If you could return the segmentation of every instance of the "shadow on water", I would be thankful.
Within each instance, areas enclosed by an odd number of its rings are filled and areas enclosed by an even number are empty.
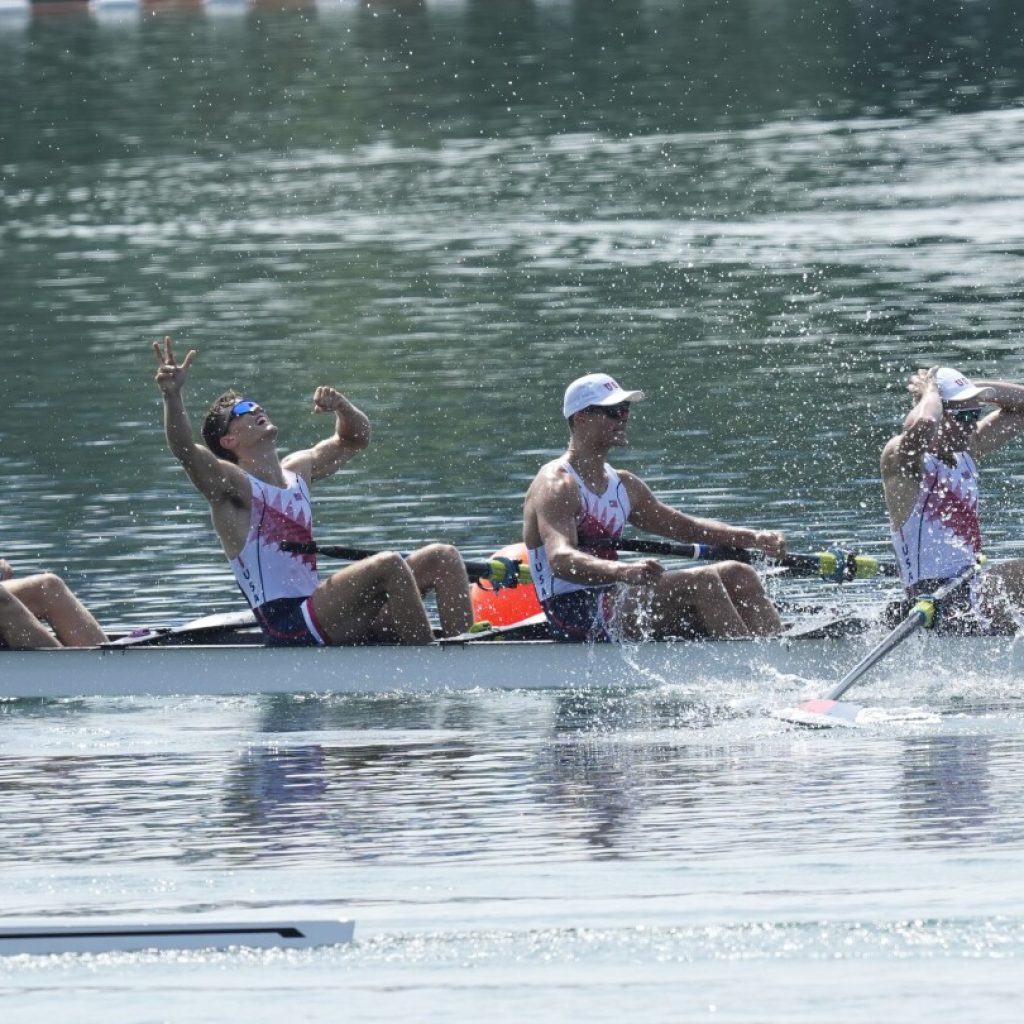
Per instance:
[[[901,802],[910,826],[906,838],[908,844],[916,846],[971,846],[979,843],[1001,845],[1018,842],[1024,832],[1016,815],[1005,813],[1006,794],[1003,769],[1021,756],[1020,742],[979,735],[954,735],[911,738],[905,742],[901,756]]]

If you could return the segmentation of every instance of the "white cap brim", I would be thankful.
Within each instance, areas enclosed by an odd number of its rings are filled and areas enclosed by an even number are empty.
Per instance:
[[[975,398],[983,393],[983,389],[972,384],[972,385],[943,398],[943,401],[952,402],[956,402],[968,400]]]
[[[620,404],[623,402],[633,402],[645,399],[645,393],[641,391],[626,391],[620,388],[616,391],[611,392],[607,397],[598,402],[590,403],[591,405],[610,406]]]

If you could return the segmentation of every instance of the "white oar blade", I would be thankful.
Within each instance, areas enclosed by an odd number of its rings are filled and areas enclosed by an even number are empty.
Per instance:
[[[773,712],[773,717],[791,723],[814,728],[858,728],[868,726],[898,726],[932,724],[940,721],[940,716],[932,711],[915,708],[894,708],[886,710],[878,707],[865,706],[821,698],[803,702],[795,707],[781,709]]]
[[[795,724],[814,728],[851,727],[859,727],[867,723],[871,709],[855,704],[820,698],[803,702],[795,707],[785,708],[773,712],[773,717]]]

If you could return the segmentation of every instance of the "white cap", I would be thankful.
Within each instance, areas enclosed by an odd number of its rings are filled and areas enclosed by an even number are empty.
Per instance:
[[[983,393],[983,389],[978,387],[958,370],[948,367],[942,367],[936,371],[936,382],[941,399],[944,403],[968,400],[976,397]]]
[[[592,373],[576,379],[566,389],[563,402],[563,414],[566,419],[589,406],[609,406],[642,400],[645,396],[642,391],[626,391],[609,375],[601,373]]]

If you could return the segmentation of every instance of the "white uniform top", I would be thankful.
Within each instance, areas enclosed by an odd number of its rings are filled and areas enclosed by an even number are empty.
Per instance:
[[[312,511],[308,487],[304,479],[285,469],[286,488],[281,488],[246,474],[251,484],[252,502],[249,532],[240,555],[230,561],[237,581],[251,607],[256,608],[277,598],[308,598],[318,587],[319,580],[315,555],[284,552],[278,547],[281,541],[312,542]]]
[[[967,452],[958,452],[954,466],[950,466],[934,454],[926,453],[924,460],[924,473],[916,503],[905,523],[891,534],[902,582],[909,589],[922,580],[947,580],[971,566],[981,549],[981,535],[978,514],[979,491],[976,464]]]
[[[620,538],[631,510],[629,497],[618,473],[607,463],[604,467],[607,483],[604,493],[598,496],[589,489],[566,458],[558,462],[558,468],[569,473],[577,483],[581,504],[576,520],[579,550],[607,560],[618,560],[618,554],[611,544]],[[590,587],[556,577],[552,573],[545,546],[528,550],[532,578],[540,601],[565,593]]]

